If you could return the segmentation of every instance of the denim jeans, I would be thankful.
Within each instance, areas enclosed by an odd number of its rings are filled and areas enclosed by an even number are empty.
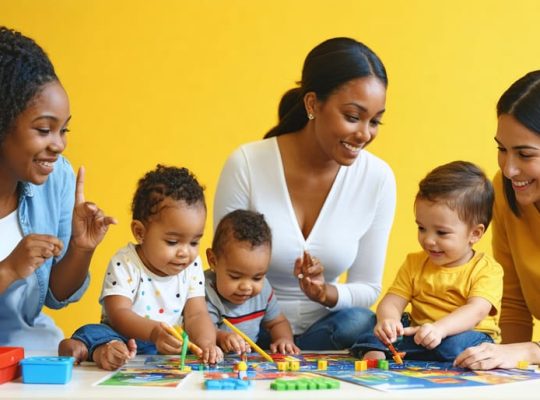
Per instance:
[[[88,360],[92,361],[92,356],[95,349],[99,346],[114,340],[122,341],[127,344],[128,338],[118,333],[109,326],[105,324],[87,324],[76,330],[72,337],[72,338],[80,341],[84,343],[88,350]],[[136,340],[137,348],[137,354],[157,354],[157,350],[154,343],[148,341]]]
[[[401,337],[393,344],[398,352],[406,352],[406,358],[411,360],[434,361],[452,361],[463,351],[469,347],[478,345],[484,342],[493,343],[493,339],[486,333],[471,330],[447,337],[435,348],[430,350],[414,342],[414,336],[405,336]],[[372,322],[372,328],[371,332],[361,335],[356,343],[352,346],[351,351],[356,356],[361,357],[367,352],[371,350],[383,351],[390,360],[392,355],[388,348],[372,333],[376,323],[376,316],[374,316]],[[403,327],[411,326],[408,313],[404,313],[401,320]]]
[[[373,327],[371,323],[374,313],[366,308],[353,307],[333,312],[317,321],[307,329],[304,333],[294,336],[295,343],[301,350],[342,350],[350,348],[357,340],[360,335],[366,332],[371,332]],[[263,349],[268,349],[270,344],[270,334],[261,326],[258,343]]]

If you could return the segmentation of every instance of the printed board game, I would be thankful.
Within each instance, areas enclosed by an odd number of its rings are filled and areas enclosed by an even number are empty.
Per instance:
[[[272,355],[274,361],[297,361],[297,370],[279,371],[276,364],[267,361],[255,352],[244,357],[248,365],[247,380],[272,380],[280,378],[293,379],[304,377],[311,377],[315,374],[383,391],[480,386],[508,383],[536,379],[540,379],[540,374],[532,370],[520,369],[481,371],[474,371],[453,367],[451,363],[416,361],[406,361],[402,366],[390,361],[388,370],[373,368],[363,371],[355,371],[355,362],[359,359],[344,353],[334,354],[306,353],[294,356]],[[205,380],[235,378],[239,375],[234,368],[242,359],[237,355],[226,355],[224,361],[215,365],[204,365],[194,356],[188,355],[184,363],[191,368],[191,372],[180,371],[180,357],[156,355],[133,361],[95,384],[107,386],[134,386],[177,387],[189,373],[202,373]],[[326,370],[319,370],[319,360],[326,360]]]

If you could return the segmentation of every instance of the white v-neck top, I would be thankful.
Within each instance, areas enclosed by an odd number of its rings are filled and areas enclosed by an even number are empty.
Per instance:
[[[388,238],[394,216],[396,197],[395,179],[390,167],[382,160],[364,150],[350,167],[341,167],[316,221],[308,237],[304,238],[296,217],[289,195],[279,148],[275,137],[241,146],[228,159],[222,171],[218,185],[214,205],[214,229],[225,214],[236,209],[250,209],[262,213],[271,228],[273,241],[271,262],[267,277],[274,289],[282,310],[292,324],[294,334],[303,333],[316,321],[330,312],[327,308],[308,299],[299,287],[298,280],[293,274],[295,259],[301,256],[304,249],[320,260],[325,269],[325,279],[337,287],[339,298],[334,310],[353,306],[368,307],[375,302],[380,292]],[[346,284],[337,284],[338,277],[345,271],[349,272]]]
[[[0,219],[0,232],[2,232],[2,237],[0,240],[0,260],[4,259],[10,254],[20,241],[23,238],[22,231],[19,225],[17,217],[18,208],[12,212],[6,216]]]

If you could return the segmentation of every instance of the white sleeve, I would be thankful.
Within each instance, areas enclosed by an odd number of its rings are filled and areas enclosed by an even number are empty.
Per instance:
[[[381,292],[382,280],[386,256],[388,240],[394,217],[396,202],[396,185],[394,175],[389,167],[388,172],[374,203],[376,210],[371,226],[359,241],[357,255],[347,274],[347,283],[341,284],[335,284],[338,292],[338,302],[331,310],[337,310],[350,307],[369,307],[374,304]]]
[[[249,209],[250,201],[250,195],[249,168],[247,160],[241,148],[237,149],[229,158],[226,162],[223,168],[217,185],[214,203],[213,223],[214,231],[221,218],[230,212],[239,209]]]

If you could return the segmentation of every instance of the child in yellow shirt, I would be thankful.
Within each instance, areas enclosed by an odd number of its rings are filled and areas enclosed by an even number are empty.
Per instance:
[[[457,161],[433,169],[420,183],[415,202],[415,212],[418,229],[418,240],[424,251],[408,255],[389,290],[377,307],[376,323],[373,333],[362,334],[353,348],[353,352],[366,358],[385,358],[391,355],[386,345],[393,342],[398,351],[406,352],[408,359],[444,361],[451,361],[466,348],[485,342],[500,342],[498,319],[502,294],[502,267],[486,254],[474,252],[473,246],[482,236],[490,223],[494,197],[492,185],[483,172],[472,163]],[[412,313],[402,313],[410,302]]]

